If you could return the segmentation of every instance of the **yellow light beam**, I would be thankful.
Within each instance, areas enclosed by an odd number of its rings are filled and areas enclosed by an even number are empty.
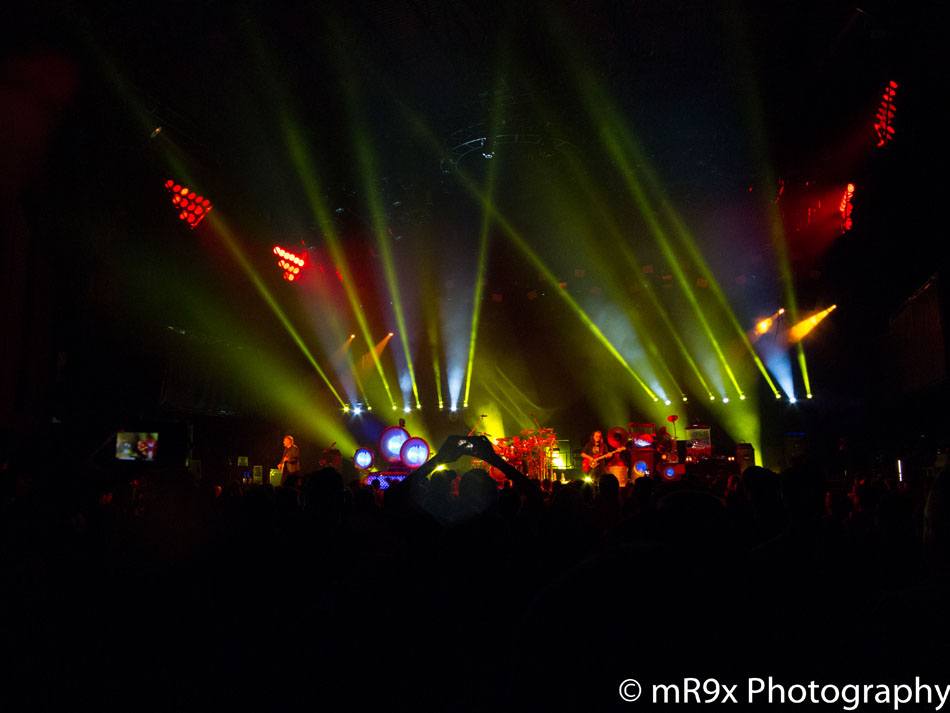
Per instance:
[[[539,272],[552,286],[554,292],[584,324],[596,339],[612,355],[643,390],[654,400],[659,398],[640,376],[626,361],[600,329],[573,298],[561,287],[555,275],[508,220],[494,206],[482,189],[457,166],[457,175],[466,191],[480,203],[507,236]],[[441,155],[442,149],[440,142],[416,115],[417,114],[400,101],[400,106],[407,117],[408,123],[426,143],[435,156]]]
[[[789,329],[788,334],[788,339],[789,343],[796,343],[801,341],[806,336],[838,306],[833,305],[832,306],[810,317],[800,321]]]
[[[492,221],[489,211],[483,208],[479,236],[479,245],[470,338],[465,380],[463,404],[468,402],[472,378],[478,330],[480,320],[484,287],[484,277],[487,267],[487,259],[490,231]],[[503,91],[497,90],[495,96],[492,118],[491,135],[496,136],[502,116],[502,103]],[[494,200],[494,191],[497,161],[491,160],[489,164],[485,191],[486,199],[490,202]],[[503,78],[498,84],[504,86]]]
[[[311,152],[290,108],[292,100],[275,79],[263,85],[271,92],[272,105],[278,108],[277,116],[283,139],[291,159],[297,167],[300,179],[310,206],[325,237],[330,255],[340,271],[344,291],[366,343],[372,343],[371,331],[360,306],[360,300],[353,283],[347,259],[329,211],[324,201],[324,195],[321,183],[311,157]],[[272,67],[273,63],[260,38],[250,30],[252,22],[246,22],[246,38],[261,64],[266,67]],[[376,357],[375,363],[391,405],[396,405],[381,363]],[[279,76],[275,70],[274,77]]]
[[[608,151],[618,163],[620,171],[641,213],[646,220],[672,272],[676,278],[721,364],[738,394],[744,395],[733,372],[693,291],[691,286],[679,263],[679,259],[672,247],[664,231],[640,181],[635,178],[637,170],[629,159],[613,129],[602,131],[601,136]],[[615,119],[614,126],[620,122]]]
[[[345,84],[349,112],[353,119],[351,123],[354,134],[353,140],[361,170],[364,192],[368,198],[372,225],[383,266],[385,280],[390,297],[399,332],[399,336],[416,406],[421,407],[417,383],[408,339],[409,335],[400,296],[400,286],[390,243],[388,227],[385,222],[385,212],[382,207],[375,181],[377,170],[376,162],[372,148],[372,139],[361,118],[366,114],[354,92],[359,82],[348,80]]]

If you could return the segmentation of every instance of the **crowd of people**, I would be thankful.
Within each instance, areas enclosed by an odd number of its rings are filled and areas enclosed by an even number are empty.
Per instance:
[[[543,482],[529,479],[493,454],[487,438],[450,437],[429,463],[384,490],[327,468],[286,480],[283,486],[214,483],[173,467],[113,480],[93,473],[60,472],[11,458],[2,470],[0,602],[3,606],[3,696],[17,710],[83,707],[134,710],[298,709],[322,704],[356,710],[401,707],[446,711],[579,709],[604,711],[625,706],[616,693],[621,681],[634,677],[645,686],[692,677],[738,683],[754,675],[807,684],[809,680],[870,683],[946,675],[950,508],[948,475],[899,482],[863,472],[836,479],[805,463],[779,474],[753,465],[740,476],[661,482],[645,476],[623,486],[608,472],[595,481]],[[472,456],[502,470],[508,479],[503,488],[484,470],[467,468]]]

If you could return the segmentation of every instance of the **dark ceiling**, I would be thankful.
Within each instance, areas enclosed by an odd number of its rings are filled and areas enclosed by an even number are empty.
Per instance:
[[[383,201],[387,226],[396,240],[436,234],[461,217],[477,225],[478,214],[457,180],[459,172],[479,178],[485,170],[484,149],[467,153],[466,142],[484,136],[504,136],[494,147],[560,174],[565,156],[584,161],[606,195],[625,190],[611,166],[594,157],[602,128],[581,88],[595,85],[636,133],[646,158],[657,168],[669,197],[694,224],[716,224],[712,208],[754,189],[756,197],[810,180],[831,184],[857,174],[875,179],[878,229],[871,231],[872,259],[854,251],[832,256],[834,281],[799,278],[805,305],[828,303],[855,284],[866,285],[886,269],[877,316],[891,309],[944,259],[909,249],[890,255],[883,247],[897,226],[914,235],[925,228],[926,216],[906,210],[916,192],[906,175],[932,176],[931,140],[937,133],[943,9],[935,3],[794,1],[493,2],[414,0],[391,2],[266,3],[209,0],[148,5],[122,2],[40,2],[17,8],[3,31],[6,85],[55,86],[57,78],[76,75],[75,91],[48,100],[56,128],[39,139],[42,151],[19,150],[8,132],[4,148],[9,164],[28,167],[12,181],[24,200],[33,236],[59,249],[55,268],[62,295],[85,294],[88,301],[67,299],[65,313],[82,325],[79,309],[122,299],[123,287],[103,278],[124,261],[162,258],[169,250],[187,258],[195,248],[183,238],[168,238],[167,205],[153,207],[151,184],[170,173],[169,156],[203,183],[251,244],[269,245],[278,233],[319,247],[324,227],[315,220],[296,166],[287,158],[287,121],[299,133],[320,176],[319,190],[340,233],[355,246],[369,237],[371,217],[353,129],[360,124],[377,148],[372,182]],[[892,77],[901,79],[902,144],[887,160],[840,159],[859,126],[866,135],[881,86]],[[531,216],[532,195],[526,172],[513,170],[497,188],[504,209]],[[734,274],[751,272],[763,246],[702,244],[712,262],[729,259]],[[234,275],[213,276],[243,314],[261,307]],[[501,246],[494,257],[493,289],[522,278]],[[20,77],[18,67],[50,57],[56,60]],[[91,208],[102,195],[109,196],[108,210]],[[849,264],[859,265],[863,275],[849,278]],[[48,197],[56,197],[57,211],[48,212]],[[180,309],[166,320],[188,320]],[[152,308],[173,309],[156,297]]]

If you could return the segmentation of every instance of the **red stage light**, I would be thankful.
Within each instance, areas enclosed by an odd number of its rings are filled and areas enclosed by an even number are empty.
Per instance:
[[[841,232],[843,233],[851,229],[853,222],[851,216],[853,206],[851,200],[855,191],[855,187],[853,183],[849,183],[846,188],[839,204],[839,211],[841,215],[841,224],[842,228]]]
[[[878,135],[879,140],[877,146],[882,146],[894,137],[895,131],[893,125],[894,116],[896,112],[896,108],[893,102],[896,94],[897,83],[892,80],[885,88],[880,105],[875,115],[876,120],[874,127]]]
[[[302,256],[298,256],[291,252],[283,249],[279,246],[274,246],[273,253],[279,257],[278,265],[283,271],[283,278],[289,281],[293,281],[300,272],[301,267],[305,265],[305,258]]]
[[[210,201],[197,194],[189,188],[180,186],[170,179],[165,182],[165,187],[173,194],[171,203],[181,209],[178,217],[189,224],[192,229],[205,217],[212,207]]]

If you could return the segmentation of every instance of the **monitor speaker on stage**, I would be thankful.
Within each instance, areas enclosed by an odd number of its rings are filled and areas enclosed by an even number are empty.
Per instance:
[[[342,458],[341,451],[337,449],[331,449],[320,454],[317,465],[317,469],[320,469],[328,467],[333,469],[342,474]]]

